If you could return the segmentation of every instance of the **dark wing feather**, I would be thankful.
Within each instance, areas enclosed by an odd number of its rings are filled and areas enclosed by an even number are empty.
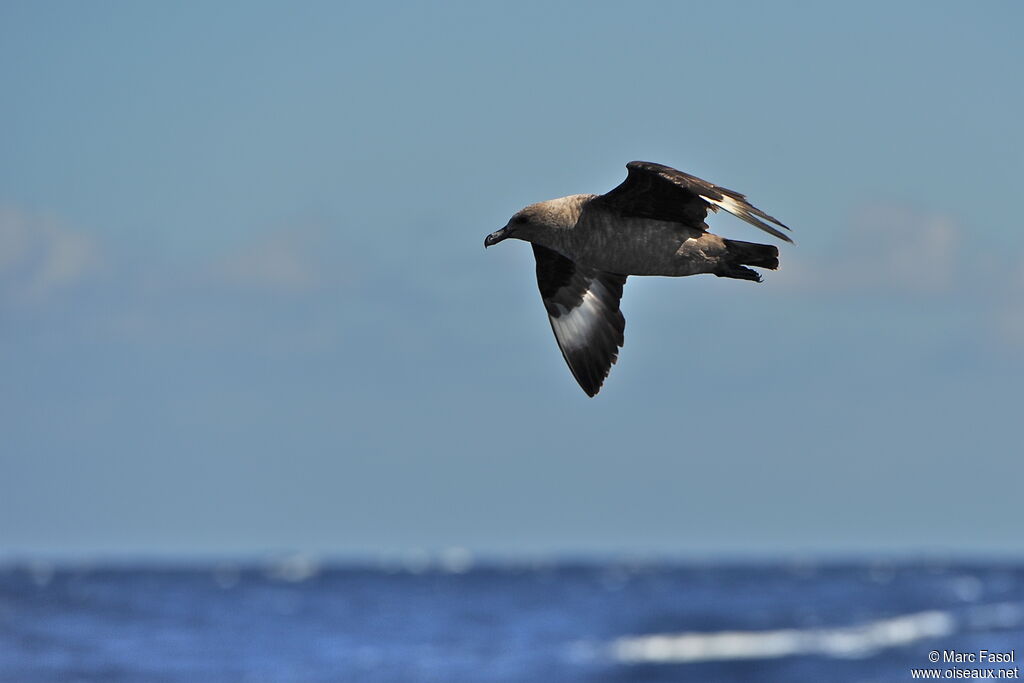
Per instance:
[[[612,365],[617,360],[618,350],[623,344],[624,318],[619,309],[619,305],[626,276],[583,267],[553,250],[534,244],[538,284],[557,343],[574,377],[588,395],[593,396],[598,392]]]
[[[628,174],[626,180],[614,189],[596,199],[602,205],[623,215],[678,222],[702,228],[708,209],[716,212],[721,208],[757,227],[783,240],[791,242],[790,238],[769,223],[790,230],[784,224],[750,204],[743,195],[667,166],[650,162],[634,161],[627,164]]]

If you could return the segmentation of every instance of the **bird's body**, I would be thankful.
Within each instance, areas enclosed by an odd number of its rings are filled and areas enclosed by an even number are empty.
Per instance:
[[[778,265],[777,247],[730,240],[711,234],[704,220],[709,212],[721,208],[786,241],[790,239],[772,225],[787,227],[749,204],[742,195],[665,166],[644,162],[630,162],[627,180],[605,195],[577,194],[533,204],[516,213],[504,228],[486,237],[485,247],[511,237],[532,242],[537,263],[538,283],[556,339],[575,378],[588,395],[595,396],[623,344],[624,319],[618,307],[623,285],[628,275],[682,276],[709,273],[724,277],[760,281],[760,276],[747,266],[775,269]]]
[[[713,258],[724,251],[723,239],[683,223],[616,215],[589,207],[597,195],[573,195],[533,205],[525,210],[543,214],[550,222],[545,224],[558,228],[529,241],[554,250],[581,265],[612,273],[639,275],[683,276],[713,271]]]

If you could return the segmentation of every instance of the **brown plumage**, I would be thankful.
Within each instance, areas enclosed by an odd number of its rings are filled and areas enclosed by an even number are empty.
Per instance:
[[[573,195],[530,205],[515,214],[503,228],[487,236],[484,246],[490,246],[510,237],[532,242],[537,265],[537,280],[556,340],[574,377],[589,396],[596,395],[623,345],[624,319],[619,309],[622,288],[628,275],[682,276],[705,273],[760,282],[760,276],[751,267],[777,269],[779,252],[775,246],[724,239],[709,232],[705,221],[708,211],[717,212],[720,208],[787,242],[792,240],[777,228],[789,229],[778,220],[751,205],[743,195],[661,164],[636,161],[627,164],[627,180],[604,195]]]

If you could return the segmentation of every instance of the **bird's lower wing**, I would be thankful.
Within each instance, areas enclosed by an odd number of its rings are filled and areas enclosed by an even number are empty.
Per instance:
[[[594,396],[600,389],[618,355],[618,349],[622,346],[625,321],[619,307],[626,276],[583,267],[554,251],[534,244],[538,284],[554,335],[565,360],[578,383],[589,396]]]

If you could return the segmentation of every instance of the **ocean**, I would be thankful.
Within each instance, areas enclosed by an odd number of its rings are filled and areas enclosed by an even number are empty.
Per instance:
[[[439,561],[372,564],[329,564],[299,556],[266,563],[113,566],[30,562],[0,564],[0,680],[15,682],[327,682],[574,682],[690,681],[708,683],[767,681],[891,682],[912,680],[912,668],[958,668],[1013,669],[1024,650],[1024,565],[1011,563],[903,562],[657,562],[653,561],[480,563],[459,554]],[[994,664],[930,664],[931,651],[973,653],[1013,651],[1014,662]]]

